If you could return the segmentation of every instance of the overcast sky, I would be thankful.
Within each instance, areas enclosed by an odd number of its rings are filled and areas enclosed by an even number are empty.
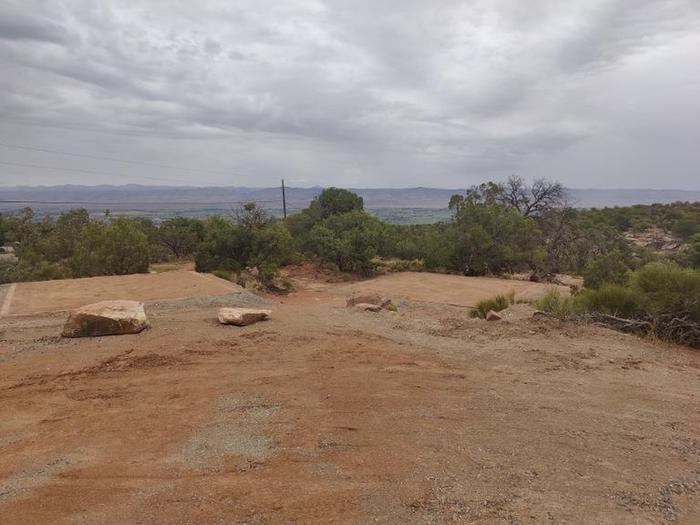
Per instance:
[[[295,0],[183,1],[1,0],[0,5],[0,185],[117,183],[272,186],[282,177],[294,186],[397,187],[414,186],[459,187],[512,174],[557,179],[571,187],[700,188],[700,0],[432,0]],[[61,155],[36,149],[76,153],[87,157]]]

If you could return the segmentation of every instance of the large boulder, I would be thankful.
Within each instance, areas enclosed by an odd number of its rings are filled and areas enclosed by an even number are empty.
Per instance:
[[[63,337],[89,337],[111,335],[132,334],[139,333],[150,326],[146,317],[143,303],[135,301],[121,300],[104,301],[84,306],[70,313],[69,317],[64,326],[62,334]]]
[[[260,321],[267,320],[272,312],[269,310],[262,309],[234,308],[226,307],[224,308],[220,308],[218,314],[218,319],[221,324],[241,326],[249,325]]]
[[[375,305],[380,307],[378,308],[388,308],[391,304],[391,300],[378,294],[363,294],[361,295],[353,295],[346,299],[346,304],[348,307],[357,306],[362,304],[365,305]]]

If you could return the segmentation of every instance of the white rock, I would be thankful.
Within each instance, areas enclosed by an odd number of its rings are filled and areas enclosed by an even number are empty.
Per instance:
[[[486,315],[486,320],[489,321],[497,321],[502,319],[502,316],[500,315],[496,312],[492,310],[489,310]]]
[[[218,319],[221,324],[241,326],[245,326],[251,324],[268,319],[272,312],[270,310],[241,308],[234,308],[227,307],[219,309]]]
[[[62,337],[89,337],[109,335],[134,334],[142,331],[150,326],[146,317],[143,303],[135,301],[122,300],[104,301],[84,306],[71,313],[63,328]]]
[[[380,308],[387,308],[391,304],[391,300],[385,297],[381,296],[377,294],[365,294],[363,295],[354,295],[346,299],[346,305],[349,307],[354,306],[358,306],[361,304],[365,304],[376,305]]]

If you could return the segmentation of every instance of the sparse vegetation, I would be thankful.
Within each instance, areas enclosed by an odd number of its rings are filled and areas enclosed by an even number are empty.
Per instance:
[[[217,277],[231,282],[236,282],[236,274],[233,272],[222,270],[213,270],[212,274]]]
[[[569,318],[574,312],[574,298],[571,296],[563,295],[557,288],[551,288],[544,296],[539,299],[532,301],[533,305],[539,309],[560,318]]]
[[[0,215],[0,240],[14,247],[17,257],[0,261],[0,282],[120,274],[173,269],[170,261],[193,258],[197,270],[210,272],[232,281],[247,270],[269,289],[284,291],[289,288],[278,280],[278,268],[293,261],[308,260],[342,273],[368,276],[377,271],[433,271],[477,275],[499,275],[506,272],[530,272],[538,276],[569,272],[583,275],[586,289],[564,298],[552,292],[536,303],[538,307],[558,316],[608,320],[619,328],[648,333],[667,339],[697,345],[700,250],[700,204],[682,203],[597,210],[576,210],[566,206],[564,189],[557,183],[541,180],[529,186],[516,176],[503,183],[487,182],[450,198],[451,219],[433,224],[399,226],[385,223],[364,211],[362,198],[346,190],[330,188],[320,193],[307,208],[281,221],[251,203],[228,216],[212,216],[205,220],[177,217],[157,225],[147,219],[95,217],[80,209],[39,220],[29,208],[16,215]],[[670,232],[687,242],[683,248],[669,254],[630,242],[624,234],[651,228]],[[512,298],[501,296],[478,304],[473,315],[482,317],[490,310],[498,311],[512,303]]]
[[[559,296],[555,291],[534,303],[537,307],[561,318],[577,318],[603,324],[620,330],[652,335],[661,339],[700,348],[700,271],[666,264],[652,263],[633,273],[628,284],[607,284],[595,289],[585,289],[571,298]]]
[[[161,273],[179,270],[178,269],[178,266],[174,264],[161,263],[159,264],[151,264],[149,268],[150,272]]]
[[[515,304],[515,292],[511,292],[508,294],[500,294],[492,298],[480,301],[476,305],[470,312],[470,316],[473,318],[485,319],[489,311],[499,312],[509,307],[510,305]]]

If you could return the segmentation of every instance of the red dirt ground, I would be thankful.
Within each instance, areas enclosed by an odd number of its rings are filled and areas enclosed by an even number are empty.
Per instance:
[[[468,319],[465,308],[446,305],[443,294],[461,282],[432,275],[434,289],[417,287],[415,275],[402,274],[363,283],[340,284],[300,281],[301,290],[273,305],[271,321],[243,328],[217,325],[216,308],[222,304],[261,305],[265,301],[245,293],[146,305],[153,327],[140,335],[68,340],[58,337],[65,314],[41,314],[0,319],[0,522],[9,524],[56,523],[146,524],[225,523],[574,523],[695,524],[700,522],[700,353],[687,349],[643,340],[602,329],[542,319],[492,323]],[[399,298],[399,311],[374,314],[345,308],[344,297],[356,288],[376,289]]]

